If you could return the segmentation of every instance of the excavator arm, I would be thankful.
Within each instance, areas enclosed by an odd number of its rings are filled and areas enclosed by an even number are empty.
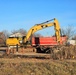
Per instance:
[[[43,23],[34,25],[27,33],[25,38],[23,39],[22,43],[23,45],[25,43],[26,45],[29,40],[32,34],[33,34],[37,31],[41,30],[48,27],[54,26],[55,32],[56,40],[59,44],[60,40],[60,33],[61,29],[60,31],[60,26],[57,19],[53,18],[55,19],[51,19],[55,21],[53,22],[49,22],[50,20]],[[19,42],[19,39],[18,39],[14,37],[15,38],[9,38],[6,40],[6,44],[10,46],[13,46],[14,44],[14,46],[18,44],[18,45],[22,44]]]
[[[48,23],[50,21],[47,21],[43,23],[39,24],[37,24],[34,26],[27,32],[26,37],[25,37],[23,42],[25,43],[29,41],[30,36],[35,33],[35,32],[43,29],[49,27],[54,26],[56,39],[57,42],[60,42],[60,32],[61,34],[60,26],[57,19],[53,18],[55,19],[51,19],[55,21],[54,22]]]

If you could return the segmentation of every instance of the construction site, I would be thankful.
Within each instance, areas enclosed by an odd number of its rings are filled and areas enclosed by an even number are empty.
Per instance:
[[[70,0],[61,1],[61,0],[56,1],[56,0],[34,0],[0,0],[0,75],[76,75],[76,9],[76,1]]]
[[[76,49],[75,42],[74,40],[70,40],[68,43],[68,36],[66,35],[62,35],[61,30],[61,28],[57,19],[55,18],[51,20],[49,20],[40,24],[37,24],[35,25],[31,28],[29,30],[26,35],[22,35],[21,33],[17,33],[10,35],[6,40],[5,38],[5,42],[2,44],[0,44],[1,48],[0,46],[0,51],[1,57],[7,56],[9,58],[10,56],[15,57],[23,57],[38,58],[45,58],[56,59],[60,59],[58,60],[63,59],[74,59],[76,58],[76,54],[74,53],[76,53]],[[36,31],[37,33],[37,31],[45,29],[49,27],[51,27],[54,26],[55,34],[55,35],[51,37],[47,37],[43,36],[45,37],[40,36],[40,37],[33,36]],[[3,34],[1,32],[1,34],[3,38]],[[2,39],[1,41],[3,41]]]
[[[5,39],[2,38],[6,36],[1,32],[0,34],[1,34],[0,44],[1,42],[0,47],[0,62],[1,68],[0,68],[2,71],[1,70],[0,74],[4,74],[5,75],[5,74],[10,75],[12,72],[12,75],[15,74],[19,74],[17,75],[23,74],[23,75],[27,74],[30,75],[28,74],[35,75],[43,75],[41,74],[47,75],[49,74],[50,75],[50,70],[52,74],[53,75],[58,75],[63,74],[68,75],[75,75],[76,72],[75,71],[74,66],[76,66],[75,64],[73,66],[73,62],[74,63],[76,63],[76,47],[75,40],[70,40],[69,42],[68,37],[69,36],[63,35],[62,36],[61,29],[61,28],[57,19],[55,18],[39,24],[34,25],[31,29],[30,27],[29,31],[28,31],[25,36],[20,33],[16,33],[11,35],[7,38]],[[55,35],[51,37],[40,36],[38,37],[32,35],[36,34],[34,33],[40,30],[46,29],[47,28],[52,26],[54,26],[55,34]],[[39,68],[41,69],[41,67],[39,67],[37,66],[40,65],[43,67],[43,70],[37,71],[40,69]],[[16,67],[17,69],[18,67],[22,69],[18,69],[15,71]],[[54,73],[52,69],[55,69],[56,70]],[[35,69],[32,68],[36,68],[38,70],[36,71]],[[60,73],[60,69],[63,70]],[[46,74],[44,71],[43,71],[44,70],[46,71]],[[4,71],[5,73],[1,72]],[[63,67],[64,65],[65,67],[65,68]],[[5,68],[8,67],[8,69]],[[7,67],[2,67],[5,66]],[[57,71],[56,69],[57,67]],[[63,63],[65,64],[62,64]],[[11,68],[12,67],[14,68]],[[62,66],[62,69],[61,68]],[[46,67],[46,70],[45,69]],[[64,74],[63,73],[64,71]]]

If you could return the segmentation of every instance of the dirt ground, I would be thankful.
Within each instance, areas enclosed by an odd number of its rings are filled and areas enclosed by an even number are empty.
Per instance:
[[[51,63],[54,62],[52,63],[57,62],[75,62],[76,64],[76,59],[71,59],[59,60],[47,59],[43,59],[39,58],[41,59],[37,58],[39,59],[35,58],[22,58],[19,57],[15,58],[0,58],[0,62],[7,63],[19,63],[23,62],[28,63],[26,62],[31,63],[29,62],[34,63],[49,63],[49,62]]]

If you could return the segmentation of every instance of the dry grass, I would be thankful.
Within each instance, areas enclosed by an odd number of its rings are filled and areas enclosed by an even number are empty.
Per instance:
[[[15,58],[0,58],[0,75],[76,75],[76,46],[65,46],[67,47],[62,46],[58,52],[51,54],[51,59],[43,59],[29,58],[19,58],[21,57]],[[59,60],[56,60],[57,59]]]
[[[62,46],[58,47],[60,49],[56,50],[56,49],[53,50],[58,52],[53,52],[52,54],[52,58],[55,59],[60,59],[58,60],[65,59],[75,59],[76,57],[76,46]]]
[[[0,75],[76,75],[76,60],[64,60],[60,61],[58,60],[44,59],[27,59],[23,58],[25,59],[20,58],[10,59],[6,59],[2,58],[1,60],[0,58]]]

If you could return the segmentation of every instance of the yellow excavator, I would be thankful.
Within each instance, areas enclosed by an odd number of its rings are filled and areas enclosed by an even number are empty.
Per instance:
[[[20,46],[24,44],[26,45],[30,38],[32,34],[36,33],[35,32],[43,29],[46,28],[53,26],[54,26],[55,32],[56,40],[59,44],[60,41],[61,31],[59,23],[57,19],[55,17],[54,19],[44,22],[43,23],[34,25],[31,29],[30,27],[30,30],[29,30],[24,38],[22,37],[23,38],[16,37],[18,38],[14,37],[8,38],[6,41],[6,45],[9,46],[16,46],[16,45]],[[53,20],[55,22],[49,22]],[[20,42],[21,41],[23,42]]]

